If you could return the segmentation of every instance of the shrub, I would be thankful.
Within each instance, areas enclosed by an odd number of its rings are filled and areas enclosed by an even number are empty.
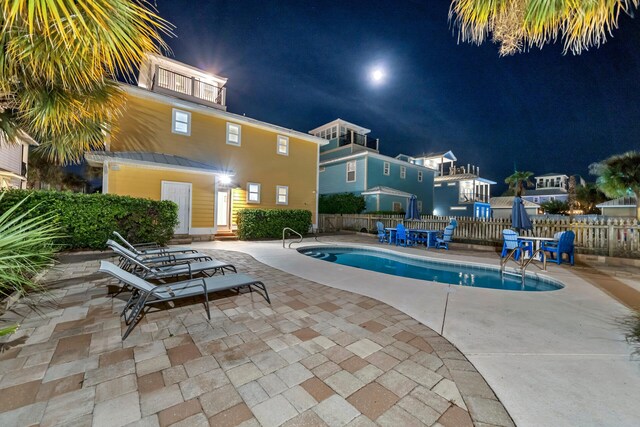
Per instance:
[[[366,204],[364,196],[360,195],[359,196],[352,193],[338,193],[340,194],[321,195],[319,199],[319,212],[327,214],[358,214],[365,210]]]
[[[25,203],[19,206],[18,212],[28,212],[29,218],[45,214],[52,214],[56,216],[55,221],[64,237],[56,239],[56,243],[65,248],[78,248],[101,249],[105,248],[107,239],[111,238],[114,230],[118,231],[126,238],[133,242],[154,241],[164,245],[172,236],[174,228],[177,224],[177,205],[169,201],[156,201],[125,196],[46,191],[8,190],[0,201],[0,213],[5,212],[28,195],[30,196]]]
[[[302,234],[306,234],[310,227],[312,214],[309,210],[277,209],[240,209],[237,214],[237,232],[239,240],[245,240],[275,238],[281,238],[283,229],[288,227]]]
[[[556,214],[567,215],[570,209],[568,203],[563,201],[557,200],[549,200],[545,202],[541,203],[541,206],[547,214]]]

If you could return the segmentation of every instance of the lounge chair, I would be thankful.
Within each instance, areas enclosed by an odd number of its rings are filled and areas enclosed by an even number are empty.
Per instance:
[[[211,319],[210,315],[208,293],[238,288],[246,286],[253,292],[252,286],[255,286],[264,292],[264,297],[269,304],[271,304],[266,287],[263,282],[244,274],[237,274],[194,279],[164,285],[154,286],[145,280],[130,273],[107,261],[101,261],[100,267],[98,271],[110,275],[126,285],[132,287],[134,291],[125,309],[124,318],[128,327],[121,340],[126,339],[144,313],[146,307],[154,304],[203,295],[205,300],[205,306],[208,318]]]
[[[108,240],[106,245],[115,250],[116,249],[120,252],[129,253],[135,258],[143,261],[147,264],[174,264],[182,262],[205,261],[211,261],[213,258],[209,255],[197,252],[179,253],[166,253],[152,254],[142,253],[140,254],[132,252],[116,242],[112,240]]]
[[[515,250],[514,256],[514,260],[518,261],[524,254],[524,251],[529,251],[530,255],[533,252],[531,243],[526,243],[520,240],[518,234],[514,231],[510,229],[504,229],[502,233],[503,235],[503,248],[501,254],[501,259],[508,255],[511,251]]]
[[[115,253],[120,256],[120,267],[144,279],[156,279],[161,280],[170,277],[176,277],[188,275],[192,279],[194,275],[201,274],[208,276],[212,276],[219,272],[224,274],[226,270],[236,273],[237,271],[234,265],[213,259],[206,261],[187,262],[175,264],[164,265],[150,264],[145,261],[144,257],[137,256],[133,253],[123,248],[118,248],[114,246],[110,246]]]
[[[450,225],[446,227],[445,228],[442,237],[436,237],[436,242],[435,247],[436,249],[443,248],[447,250],[448,250],[448,243],[452,242],[452,238],[454,230],[454,226]]]
[[[175,247],[171,248],[167,247],[163,247],[155,242],[150,242],[138,244],[134,245],[127,241],[121,234],[114,230],[113,234],[131,251],[139,255],[159,255],[173,253],[196,253],[197,251],[193,249],[184,247]]]
[[[379,240],[380,243],[384,243],[386,240],[386,231],[384,227],[383,223],[378,221],[377,223],[376,221],[377,232],[377,236]]]
[[[549,256],[548,260],[561,265],[563,254],[567,254],[571,265],[574,265],[574,243],[575,235],[573,231],[565,231],[560,234],[557,242],[543,242],[540,248],[544,251],[549,252]]]

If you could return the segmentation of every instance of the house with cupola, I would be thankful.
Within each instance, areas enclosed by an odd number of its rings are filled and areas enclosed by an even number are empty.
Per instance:
[[[456,156],[450,151],[445,152],[427,153],[414,157],[406,157],[407,161],[428,167],[436,171],[434,179],[434,205],[433,214],[437,216],[445,216],[487,218],[491,216],[490,200],[491,196],[491,186],[496,184],[496,182],[480,176],[480,168],[470,164],[458,166]]]
[[[570,176],[558,173],[549,173],[540,175],[534,177],[535,189],[526,189],[522,197],[523,199],[537,204],[541,204],[552,200],[556,200],[564,202],[568,201],[569,195],[569,186]],[[575,186],[585,186],[585,180],[578,175],[575,175]]]
[[[364,196],[367,212],[405,212],[408,206],[408,200],[414,194],[417,199],[418,210],[423,214],[433,214],[433,186],[436,170],[430,167],[408,161],[408,157],[401,155],[394,157],[384,155],[379,152],[380,141],[369,136],[371,130],[339,118],[309,131],[310,134],[327,141],[327,145],[320,146],[319,178],[319,195],[327,195],[348,192]]]
[[[179,224],[174,232],[179,235],[214,235],[232,234],[236,226],[237,210],[244,208],[302,209],[312,211],[313,223],[317,221],[319,147],[329,144],[326,139],[227,111],[226,96],[226,78],[159,55],[148,54],[140,66],[137,85],[119,84],[125,96],[124,112],[117,119],[115,131],[106,136],[104,151],[87,153],[85,157],[90,165],[102,167],[102,187],[104,193],[173,201],[178,205]]]

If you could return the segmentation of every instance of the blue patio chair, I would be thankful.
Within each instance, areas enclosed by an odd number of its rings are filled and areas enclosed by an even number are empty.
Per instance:
[[[380,243],[384,243],[386,240],[386,231],[383,223],[378,221],[377,223],[376,221],[377,231],[377,236],[379,240]]]
[[[573,231],[566,231],[561,233],[557,242],[543,242],[541,247],[544,252],[549,252],[549,260],[558,264],[561,264],[563,254],[567,254],[571,265],[574,265],[574,243],[575,235]]]
[[[531,243],[526,243],[518,240],[518,235],[514,230],[506,229],[502,231],[503,237],[503,247],[501,255],[501,259],[508,255],[511,251],[516,250],[514,258],[517,262],[523,255],[525,250],[532,254],[532,248]]]
[[[406,246],[410,246],[412,243],[409,234],[405,228],[403,224],[399,223],[396,228],[396,234],[395,238],[396,246],[400,245],[406,247]]]
[[[445,228],[442,237],[436,237],[436,242],[435,247],[436,249],[443,248],[447,250],[448,250],[448,243],[452,242],[452,238],[454,230],[454,226],[450,225]]]

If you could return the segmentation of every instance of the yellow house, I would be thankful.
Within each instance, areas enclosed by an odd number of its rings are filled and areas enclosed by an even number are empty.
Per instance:
[[[9,143],[0,134],[0,191],[5,189],[14,188],[23,189],[27,188],[27,176],[29,149],[29,145],[39,145],[29,136],[23,132],[19,132],[18,139],[13,143]]]
[[[266,208],[304,209],[312,212],[314,227],[317,221],[319,147],[327,142],[323,139],[226,111],[226,79],[158,55],[148,55],[146,61],[141,65],[138,86],[122,85],[126,98],[125,108],[117,123],[116,130],[106,138],[105,151],[88,153],[85,157],[89,163],[103,167],[103,192],[162,200],[172,200],[178,204],[180,223],[175,234],[208,235],[229,233],[234,230],[237,210],[245,207]]]

